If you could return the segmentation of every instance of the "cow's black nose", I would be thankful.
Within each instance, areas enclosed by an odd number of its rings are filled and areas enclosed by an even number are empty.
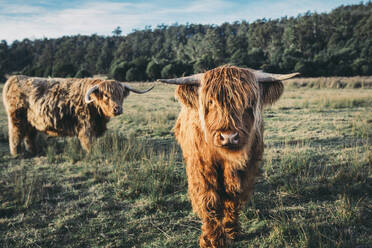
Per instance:
[[[117,115],[121,114],[122,112],[122,107],[120,106],[115,106],[114,109],[114,114]]]
[[[221,133],[220,136],[221,144],[224,145],[237,145],[239,141],[239,136],[237,132],[233,133]]]

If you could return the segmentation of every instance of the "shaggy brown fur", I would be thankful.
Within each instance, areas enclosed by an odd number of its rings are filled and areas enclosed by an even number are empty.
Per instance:
[[[103,134],[106,129],[106,125],[110,118],[122,112],[122,107],[123,99],[129,95],[129,90],[116,81],[111,80],[91,79],[74,79],[50,78],[50,79],[30,77],[18,75],[9,77],[3,89],[3,100],[8,117],[9,131],[9,139],[10,151],[12,155],[20,154],[21,144],[24,139],[26,150],[34,154],[36,147],[34,139],[37,131],[41,131],[53,136],[77,136],[79,139],[83,148],[88,151],[94,138]],[[88,89],[95,85],[99,85],[98,90],[94,91],[89,97],[95,101],[88,104],[84,102],[84,97]]]
[[[200,247],[224,247],[235,238],[239,230],[238,218],[240,209],[248,199],[253,189],[259,165],[264,151],[263,134],[262,105],[270,104],[278,100],[283,91],[283,86],[282,82],[264,83],[257,83],[255,77],[249,70],[231,66],[224,66],[205,72],[200,86],[180,85],[176,91],[176,96],[183,105],[174,129],[176,137],[182,149],[187,168],[189,195],[191,199],[193,209],[202,220],[202,233],[200,237]],[[223,146],[221,139],[221,135],[232,133],[238,133],[239,140],[237,144],[233,144],[229,146]]]

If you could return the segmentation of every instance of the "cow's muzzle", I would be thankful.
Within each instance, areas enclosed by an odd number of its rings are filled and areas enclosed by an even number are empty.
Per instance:
[[[214,142],[216,146],[224,147],[228,148],[232,147],[231,148],[239,146],[240,142],[240,140],[239,133],[237,132],[226,131],[222,132],[216,132],[214,139]]]
[[[116,116],[122,114],[122,107],[120,106],[115,106],[113,109],[114,115]]]

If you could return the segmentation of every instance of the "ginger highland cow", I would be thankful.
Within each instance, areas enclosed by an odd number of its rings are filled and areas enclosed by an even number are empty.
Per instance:
[[[258,71],[230,66],[222,66],[200,74],[174,79],[159,79],[160,82],[179,85],[176,91],[176,96],[181,103],[182,108],[174,128],[175,134],[183,152],[188,180],[188,191],[194,212],[202,219],[202,233],[200,237],[200,247],[223,248],[236,238],[239,232],[239,213],[241,208],[247,201],[253,189],[258,170],[259,163],[262,159],[264,149],[263,136],[263,106],[273,103],[278,100],[283,91],[282,80],[289,79],[299,73],[295,73],[286,75],[270,74]]]
[[[9,77],[3,89],[3,100],[8,118],[9,140],[10,151],[12,155],[16,155],[20,154],[22,141],[24,141],[26,150],[32,153],[36,151],[35,137],[38,130],[47,134],[54,136],[77,136],[83,148],[88,151],[95,137],[101,136],[105,132],[107,123],[111,117],[116,116],[122,113],[122,106],[124,98],[128,96],[130,91],[137,93],[145,93],[153,88],[141,92],[123,83],[112,80],[105,80],[88,78],[84,79],[68,78],[70,79],[56,78],[41,78],[18,75]]]

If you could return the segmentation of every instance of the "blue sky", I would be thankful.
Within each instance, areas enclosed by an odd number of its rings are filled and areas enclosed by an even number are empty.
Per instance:
[[[109,35],[119,25],[125,35],[136,29],[143,29],[147,26],[155,27],[160,24],[170,25],[176,23],[183,24],[188,23],[215,24],[245,20],[250,22],[262,18],[273,19],[285,16],[295,16],[309,11],[321,13],[328,12],[341,5],[357,4],[364,1],[356,0],[347,0],[343,1],[335,0],[233,0],[192,0],[188,1],[170,0],[74,0],[0,0],[0,40],[5,40],[9,43],[15,40],[43,38],[56,38],[65,35],[74,35],[79,34],[88,35],[92,34]]]

